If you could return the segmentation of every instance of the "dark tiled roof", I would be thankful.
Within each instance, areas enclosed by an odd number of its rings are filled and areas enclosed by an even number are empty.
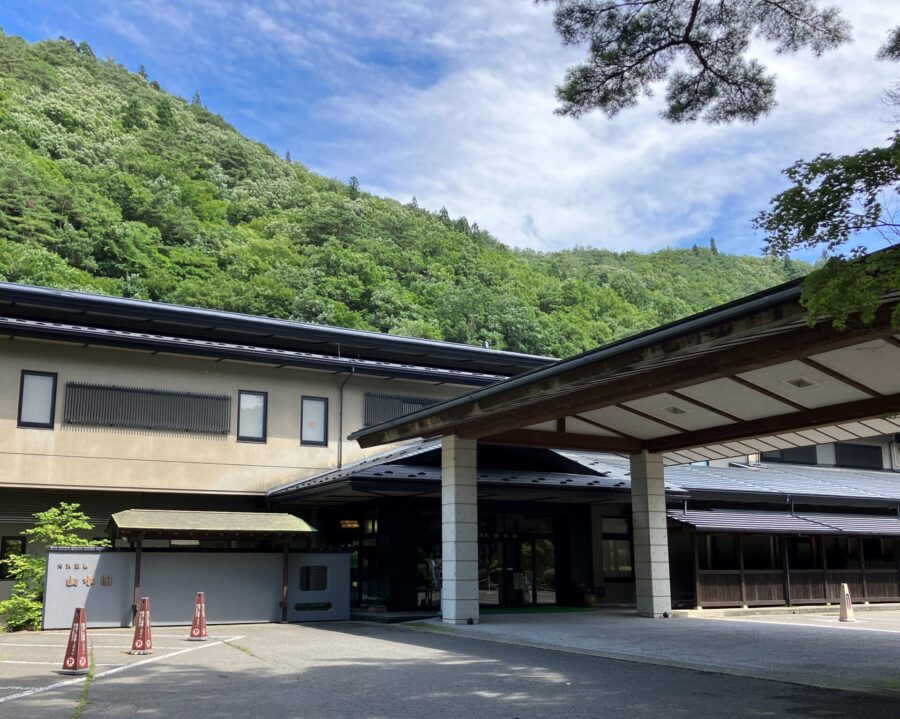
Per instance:
[[[900,536],[900,518],[894,515],[827,514],[815,513],[797,513],[748,510],[715,510],[672,510],[668,512],[669,518],[704,532],[737,532],[777,534],[856,534],[874,536]]]
[[[694,493],[701,492],[769,495],[900,501],[900,473],[827,467],[822,466],[780,465],[772,463],[755,466],[710,467],[685,465],[666,467],[665,474],[667,481],[684,490]],[[628,476],[629,460],[613,455],[563,451],[564,455],[581,463],[593,470]]]

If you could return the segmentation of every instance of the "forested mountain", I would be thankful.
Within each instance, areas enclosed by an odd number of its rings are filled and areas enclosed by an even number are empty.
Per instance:
[[[544,254],[511,250],[469,221],[367,194],[353,181],[347,184],[315,174],[244,137],[195,98],[191,103],[166,93],[142,71],[134,74],[110,60],[97,60],[88,45],[62,40],[33,44],[0,33],[0,278],[13,281],[106,293],[470,343],[490,342],[492,347],[557,355],[570,354],[781,282],[810,269],[802,263],[718,254],[713,247],[642,254],[580,249]]]

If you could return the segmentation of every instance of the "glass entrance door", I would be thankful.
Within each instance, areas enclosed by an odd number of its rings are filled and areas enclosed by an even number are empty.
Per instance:
[[[555,567],[555,555],[552,538],[505,538],[480,542],[479,547],[479,600],[481,604],[507,607],[540,604],[555,604],[556,598],[554,581]]]

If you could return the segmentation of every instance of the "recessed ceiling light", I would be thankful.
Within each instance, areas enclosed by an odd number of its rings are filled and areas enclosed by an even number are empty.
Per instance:
[[[806,389],[817,385],[817,383],[805,377],[798,377],[782,380],[786,383],[798,389]]]
[[[663,408],[663,411],[667,412],[674,415],[681,415],[685,414],[689,411],[678,406],[670,406]]]

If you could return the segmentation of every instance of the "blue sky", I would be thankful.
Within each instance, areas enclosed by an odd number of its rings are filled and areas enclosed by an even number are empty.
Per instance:
[[[778,108],[755,125],[673,126],[660,119],[654,98],[610,121],[598,113],[579,120],[554,116],[553,88],[581,52],[561,45],[551,26],[551,7],[522,0],[424,3],[405,0],[386,2],[174,0],[14,0],[0,8],[0,23],[6,32],[34,40],[64,36],[89,42],[98,56],[110,56],[134,71],[141,63],[168,91],[189,98],[198,90],[205,104],[246,134],[318,172],[345,180],[355,174],[365,190],[407,202],[413,195],[429,210],[446,206],[452,217],[464,215],[510,245],[548,250],[578,245],[644,250],[704,243],[713,235],[722,250],[759,254],[763,238],[752,230],[750,220],[785,185],[779,171],[795,160],[822,152],[847,152],[883,142],[892,132],[891,111],[882,104],[882,91],[895,79],[899,68],[873,58],[894,20],[889,3],[869,0],[840,3],[854,26],[854,43],[817,60],[807,54],[779,58],[764,44],[752,49],[778,76]]]

